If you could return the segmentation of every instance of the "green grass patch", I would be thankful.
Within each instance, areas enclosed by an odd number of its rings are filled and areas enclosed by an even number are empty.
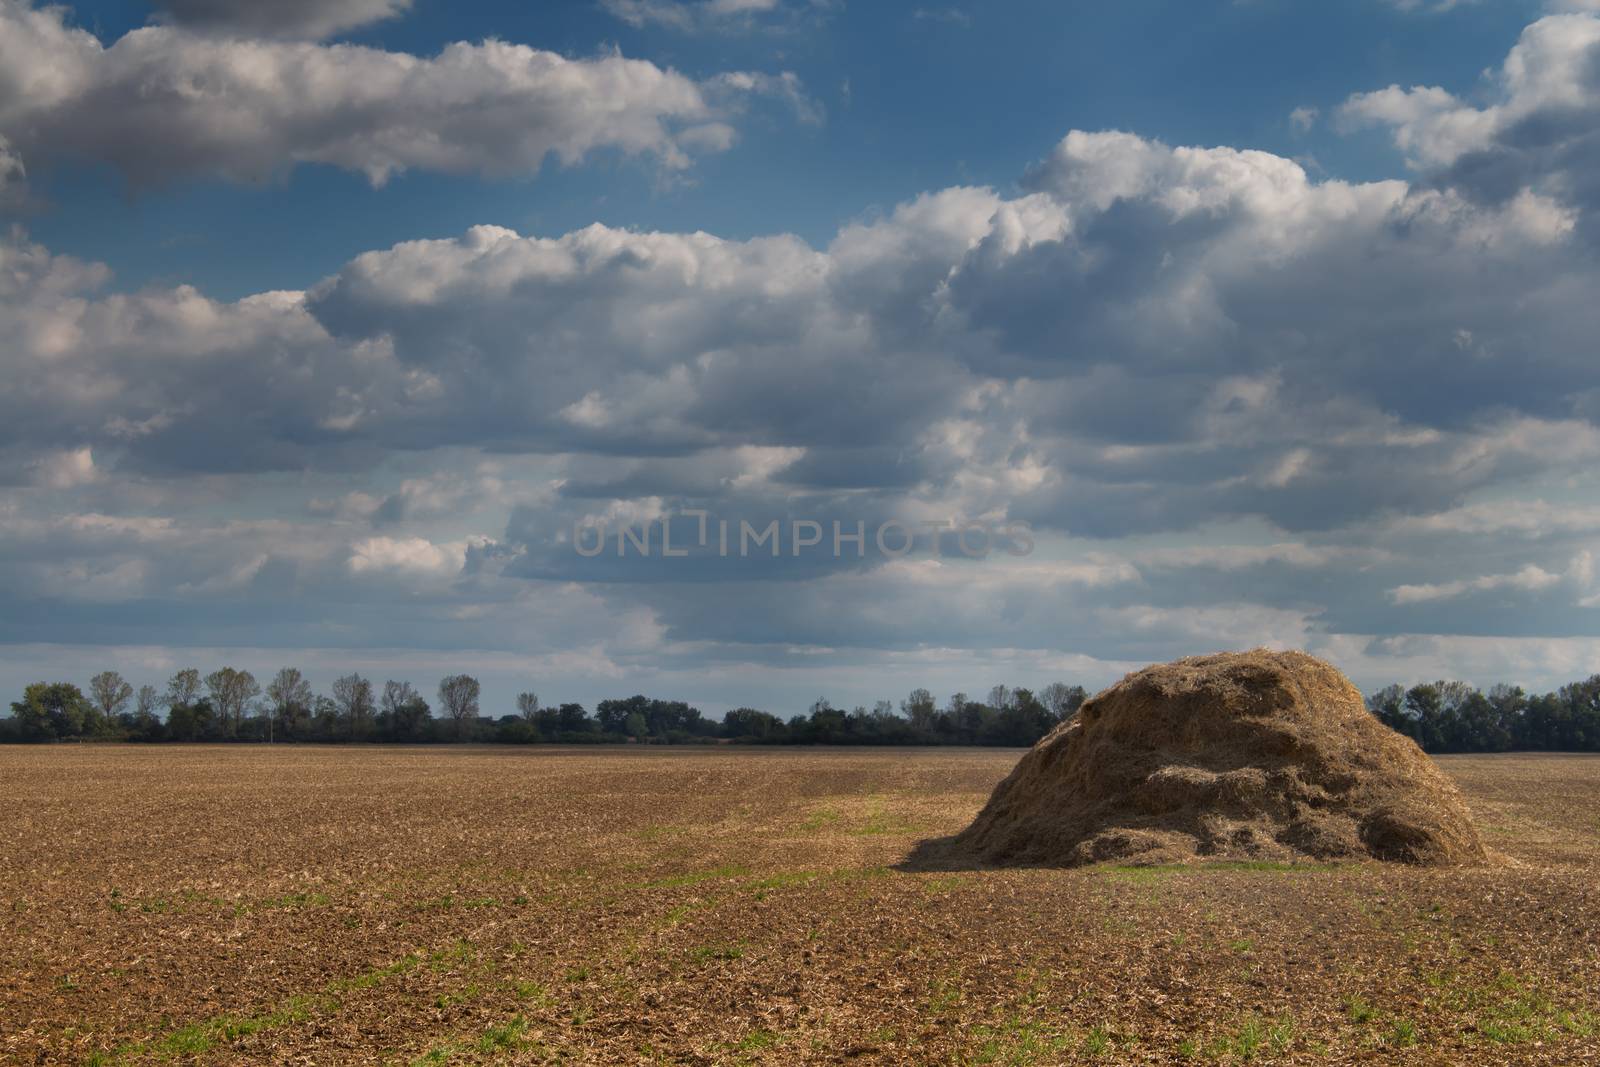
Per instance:
[[[925,893],[932,894],[954,891],[966,884],[966,879],[955,876],[939,876],[925,879],[922,884],[922,888]]]
[[[1417,1046],[1419,1039],[1416,1026],[1410,1021],[1402,1017],[1397,1017],[1392,1021],[1390,1029],[1386,1037],[1386,1043],[1394,1047],[1404,1048]]]
[[[1000,1024],[974,1026],[969,1033],[974,1045],[969,1062],[980,1064],[1028,1065],[1059,1062],[1064,1052],[1071,1047],[1072,1041],[1070,1037],[1039,1022],[1012,1016]]]
[[[523,1047],[529,1023],[519,1014],[503,1024],[486,1028],[475,1043],[477,1051],[488,1054],[502,1051],[515,1050]]]
[[[1497,1044],[1516,1045],[1558,1040],[1567,1037],[1593,1038],[1600,1029],[1600,1018],[1590,1009],[1557,1002],[1549,993],[1522,976],[1512,972],[1502,972],[1490,981],[1471,981],[1453,973],[1433,972],[1423,976],[1432,992],[1428,999],[1429,1008],[1467,1018],[1467,1040],[1486,1040]]]
[[[1527,989],[1514,979],[1508,984],[1497,983],[1497,989],[1506,992],[1480,1012],[1475,1023],[1476,1032],[1494,1042],[1504,1044],[1525,1044],[1550,1040],[1567,1035],[1590,1037],[1596,1032],[1596,1015],[1586,1010],[1572,1010],[1559,1006],[1546,994],[1536,989]]]
[[[664,824],[647,827],[634,833],[634,837],[641,841],[652,842],[667,837],[683,835],[689,832],[690,827]]]
[[[747,883],[745,888],[754,892],[759,897],[770,891],[811,884],[820,877],[815,871],[797,871],[795,872],[784,872],[759,878]]]
[[[781,1044],[782,1038],[777,1032],[771,1030],[758,1028],[752,1031],[739,1041],[735,1047],[737,1051],[748,1053],[769,1050],[777,1047]]]
[[[811,814],[799,827],[803,830],[812,832],[838,824],[844,818],[837,810],[830,808],[821,808]]]
[[[1080,1050],[1084,1055],[1093,1056],[1099,1056],[1111,1050],[1112,1044],[1111,1034],[1105,1027],[1097,1025],[1088,1032],[1080,1043]]]
[[[861,826],[853,828],[848,831],[851,836],[907,835],[921,832],[921,828],[916,824],[893,814],[881,811],[871,811]]]
[[[449,1042],[434,1047],[424,1054],[411,1061],[411,1067],[434,1067],[450,1062],[457,1057],[496,1056],[525,1050],[535,1046],[526,1036],[530,1024],[519,1014],[504,1023],[487,1027],[476,1038]]]
[[[1296,1025],[1294,1020],[1286,1015],[1272,1020],[1250,1015],[1232,1029],[1203,1042],[1199,1037],[1191,1036],[1180,1041],[1175,1050],[1178,1058],[1190,1060],[1204,1059],[1212,1061],[1243,1062],[1286,1054],[1294,1047],[1296,1039]]]
[[[674,906],[662,918],[663,925],[671,926],[676,925],[695,912],[712,908],[720,901],[721,897],[714,895],[706,898],[690,901]]]
[[[475,957],[476,951],[467,941],[459,941],[426,957],[411,953],[390,963],[351,977],[328,982],[319,993],[296,995],[269,1011],[245,1016],[227,1014],[190,1023],[159,1038],[127,1044],[92,1054],[100,1065],[109,1065],[152,1055],[162,1059],[208,1053],[263,1031],[281,1029],[306,1022],[316,1015],[336,1012],[342,1005],[341,996],[352,991],[372,989],[427,962],[432,964]]]
[[[519,999],[530,1001],[540,1007],[550,1006],[554,999],[546,988],[541,983],[521,980],[510,983],[510,988]]]
[[[223,1016],[188,1025],[145,1046],[125,1047],[114,1052],[109,1062],[116,1062],[133,1054],[150,1052],[162,1057],[190,1055],[208,1052],[220,1045],[228,1045],[265,1030],[275,1029],[305,1021],[317,1011],[337,1006],[337,998],[325,995],[317,997],[303,996],[293,998],[273,1011],[251,1016]]]
[[[423,957],[415,954],[409,954],[389,964],[369,970],[351,978],[339,980],[330,984],[330,990],[336,992],[374,988],[388,979],[407,972],[419,966],[423,961]]]
[[[1343,1006],[1347,1016],[1353,1023],[1364,1024],[1376,1018],[1378,1013],[1371,1003],[1358,995],[1349,995],[1343,999]]]
[[[688,954],[690,959],[698,963],[706,963],[714,960],[729,961],[743,958],[745,954],[745,942],[724,942],[696,946],[690,949]]]
[[[452,993],[440,994],[435,1000],[435,1006],[440,1009],[446,1009],[457,1004],[464,1003],[476,999],[481,993],[480,987],[475,983],[470,983],[463,988]]]
[[[330,902],[329,896],[320,892],[301,892],[264,899],[256,903],[256,907],[266,909],[294,909],[327,906]]]
[[[925,1013],[936,1016],[946,1013],[956,1006],[961,1001],[961,993],[959,989],[941,981],[933,984],[925,1005]]]
[[[697,885],[709,881],[747,877],[752,872],[746,867],[735,865],[727,865],[706,870],[667,877],[646,883],[642,888],[679,888]]]

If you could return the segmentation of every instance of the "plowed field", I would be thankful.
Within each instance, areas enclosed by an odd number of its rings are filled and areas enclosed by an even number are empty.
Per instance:
[[[1481,869],[1418,870],[1380,864],[920,872],[897,868],[919,840],[960,830],[1020,755],[1014,751],[383,749],[65,746],[0,748],[0,1063],[880,1063],[1245,1062],[1600,1063],[1600,757],[1441,758],[1463,790],[1487,842],[1514,862]]]

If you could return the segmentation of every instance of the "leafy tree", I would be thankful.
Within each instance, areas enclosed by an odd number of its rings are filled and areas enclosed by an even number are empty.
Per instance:
[[[1503,719],[1489,697],[1474,689],[1455,706],[1449,745],[1451,750],[1461,752],[1502,752],[1511,749],[1513,739],[1510,723]]]
[[[998,716],[998,712],[990,705],[968,700],[948,718],[945,733],[952,743],[976,744],[991,733],[990,725]]]
[[[1562,687],[1558,694],[1565,706],[1564,748],[1574,751],[1594,751],[1600,748],[1600,675],[1595,675],[1582,682],[1578,682]]]
[[[1085,689],[1054,682],[1037,694],[1025,688],[994,687],[986,704],[956,693],[940,711],[926,689],[915,689],[901,704],[901,716],[887,700],[845,711],[820,698],[807,713],[787,720],[753,708],[733,709],[716,724],[686,703],[638,696],[600,702],[594,718],[576,702],[546,708],[531,691],[518,695],[517,712],[491,723],[479,717],[480,684],[468,675],[453,675],[440,681],[440,699],[454,724],[454,738],[480,737],[510,743],[549,740],[573,743],[623,739],[686,743],[713,736],[756,743],[1030,745],[1082,707]],[[284,667],[266,688],[270,714],[259,723],[243,717],[261,691],[249,672],[225,667],[203,678],[195,669],[179,670],[167,684],[165,697],[148,684],[136,690],[112,670],[91,679],[88,697],[68,683],[31,685],[0,724],[0,742],[101,736],[143,741],[270,738],[280,725],[288,736],[325,741],[375,735],[386,741],[437,740],[430,707],[408,682],[386,681],[376,712],[372,683],[355,672],[335,682],[334,699],[315,696],[299,671]],[[1493,752],[1521,750],[1600,751],[1600,674],[1539,696],[1502,684],[1485,691],[1459,681],[1385,687],[1366,698],[1372,714],[1432,752]],[[170,707],[165,725],[155,714],[160,702]]]
[[[766,712],[748,708],[738,708],[725,713],[723,721],[723,731],[726,736],[733,738],[747,738],[759,741],[772,740],[787,735],[787,725],[776,716]]]
[[[1543,751],[1559,750],[1566,745],[1566,725],[1570,717],[1567,706],[1558,694],[1543,694],[1529,700],[1524,708],[1522,727],[1522,740],[1525,747]]]
[[[441,704],[450,718],[454,721],[457,738],[462,740],[466,735],[470,724],[476,720],[479,704],[480,684],[476,678],[463,674],[446,676],[439,684],[439,696]]]
[[[22,700],[10,704],[22,740],[45,741],[79,737],[93,728],[95,721],[95,709],[76,686],[69,683],[41,683],[26,686]]]
[[[626,721],[631,714],[638,713],[643,717],[644,710],[648,703],[648,699],[641,695],[623,700],[610,699],[599,702],[596,708],[596,720],[602,732],[614,734],[626,733]]]
[[[416,741],[426,739],[429,735],[431,720],[431,708],[427,701],[418,694],[401,704],[394,717],[394,736],[399,740]]]
[[[169,710],[167,725],[168,738],[179,741],[198,741],[211,734],[217,718],[210,700],[205,698],[200,698],[188,703],[175,704]]]
[[[534,724],[535,730],[546,740],[556,740],[561,728],[559,707],[542,707],[536,712]]]
[[[998,743],[1019,746],[1031,746],[1051,730],[1059,720],[1030,690],[1018,688],[1011,693],[1008,705],[1001,709],[996,718],[996,739]]]
[[[819,698],[811,707],[808,725],[809,739],[818,743],[838,743],[847,739],[850,732],[846,713],[836,708],[825,698]],[[931,705],[931,694],[928,700]]]
[[[1443,718],[1444,714],[1444,700],[1437,686],[1422,683],[1407,690],[1404,699],[1404,711],[1414,723],[1415,737],[1420,745],[1435,752],[1444,744]]]
[[[495,742],[507,744],[530,744],[541,740],[538,732],[532,724],[518,715],[504,715],[497,721],[494,736]]]
[[[589,732],[595,724],[590,718],[586,710],[581,704],[573,703],[563,703],[558,710],[558,724],[562,733],[580,733]]]
[[[1496,718],[1503,726],[1510,739],[1507,750],[1529,747],[1525,739],[1528,696],[1520,687],[1498,684],[1490,688],[1488,699]]]
[[[626,699],[601,701],[597,706],[595,719],[582,727],[586,732],[597,726],[600,732],[611,735],[630,735],[628,723],[631,716],[637,713],[645,720],[648,736],[669,741],[684,741],[716,733],[716,724],[703,718],[699,710],[681,701],[666,701],[637,695]],[[563,729],[571,730],[571,725],[563,725]]]
[[[114,719],[134,697],[133,687],[124,680],[120,673],[108,670],[98,673],[90,680],[89,687],[90,698],[102,717],[107,720]]]

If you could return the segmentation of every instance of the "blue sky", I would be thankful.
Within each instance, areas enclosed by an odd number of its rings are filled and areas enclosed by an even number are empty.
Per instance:
[[[1594,575],[1600,392],[1593,361],[1600,17],[1588,1],[935,5],[809,0],[610,0],[518,6],[351,0],[264,6],[220,0],[44,6],[0,1],[0,355],[9,380],[0,440],[0,685],[120,668],[138,683],[187,665],[303,666],[322,686],[346,669],[419,682],[462,668],[484,676],[489,710],[509,710],[519,688],[583,702],[643,690],[719,709],[745,702],[792,714],[822,694],[842,703],[1063,679],[1097,686],[1146,661],[1252,643],[1311,648],[1368,685],[1446,676],[1547,686],[1600,670],[1600,587]],[[1027,558],[586,560],[571,550],[574,523],[676,520],[698,510],[749,522],[1026,521],[1036,533]]]
[[[1356,87],[1411,83],[1472,88],[1537,10],[1537,4],[1501,2],[1465,6],[1442,17],[1398,10],[1382,0],[1311,4],[1275,0],[1114,4],[1008,3],[966,6],[881,3],[815,13],[796,27],[774,20],[755,29],[693,32],[623,23],[591,0],[530,5],[439,5],[423,1],[408,14],[343,35],[350,41],[428,56],[453,41],[495,37],[583,58],[611,48],[701,77],[730,69],[793,70],[826,116],[814,127],[766,113],[741,128],[739,150],[700,161],[694,172],[667,186],[649,165],[601,156],[576,167],[547,166],[535,177],[485,181],[415,172],[396,178],[376,197],[362,176],[315,165],[254,186],[186,178],[157,188],[133,188],[112,168],[72,167],[50,175],[49,191],[59,206],[29,225],[50,248],[111,263],[122,287],[208,278],[207,291],[221,298],[302,285],[308,274],[330,273],[355,254],[417,237],[452,235],[484,222],[553,235],[594,223],[748,238],[782,229],[823,245],[843,223],[935,187],[971,182],[1006,188],[1068,129],[1125,129],[1178,144],[1232,144],[1315,160],[1331,176],[1358,179],[1389,177],[1399,161],[1385,138],[1296,130],[1287,117],[1296,106],[1334,107]],[[152,17],[149,3],[73,5],[76,20],[108,43]],[[286,240],[281,220],[296,218],[294,240]]]

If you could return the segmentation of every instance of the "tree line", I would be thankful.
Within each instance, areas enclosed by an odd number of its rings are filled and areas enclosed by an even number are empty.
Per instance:
[[[1388,726],[1414,739],[1425,751],[1436,753],[1484,753],[1518,751],[1600,752],[1600,674],[1547,693],[1531,695],[1519,687],[1498,684],[1484,691],[1459,681],[1441,681],[1405,688],[1392,684],[1367,698],[1368,708]]]
[[[941,706],[927,689],[915,689],[897,706],[887,700],[846,710],[820,699],[805,713],[787,718],[749,707],[730,710],[719,722],[686,703],[639,696],[601,701],[592,713],[580,703],[545,705],[534,691],[517,695],[514,712],[495,717],[481,713],[479,680],[463,673],[440,680],[433,705],[408,681],[375,682],[353,672],[334,681],[330,694],[317,694],[299,669],[283,668],[263,687],[249,671],[225,667],[204,676],[194,668],[177,671],[163,688],[134,687],[115,671],[102,671],[90,680],[87,693],[68,682],[30,684],[0,724],[0,742],[42,742],[59,740],[444,743],[695,743],[1030,746],[1077,712],[1087,695],[1083,687],[1055,682],[1038,691],[996,685],[981,702],[958,692]],[[1387,687],[1367,697],[1367,707],[1383,722],[1433,753],[1480,753],[1514,751],[1600,751],[1600,674],[1545,694],[1530,695],[1521,688],[1497,684],[1486,691],[1458,681]]]
[[[695,743],[961,745],[1028,746],[1075,712],[1087,696],[1083,687],[1054,683],[1039,691],[997,685],[983,702],[958,692],[941,708],[927,689],[915,689],[897,708],[889,701],[846,710],[819,699],[806,714],[785,718],[752,707],[728,711],[719,722],[686,703],[639,696],[601,701],[592,712],[578,702],[546,706],[534,691],[518,693],[514,712],[495,717],[481,713],[479,680],[461,673],[440,680],[433,705],[408,680],[377,683],[355,672],[335,680],[329,694],[317,694],[299,669],[283,668],[264,686],[248,671],[225,667],[205,675],[193,668],[177,671],[162,689],[146,684],[136,689],[116,671],[102,671],[90,680],[86,692],[70,682],[33,683],[11,707],[11,717],[0,720],[0,742],[45,742],[58,740],[431,743]]]

